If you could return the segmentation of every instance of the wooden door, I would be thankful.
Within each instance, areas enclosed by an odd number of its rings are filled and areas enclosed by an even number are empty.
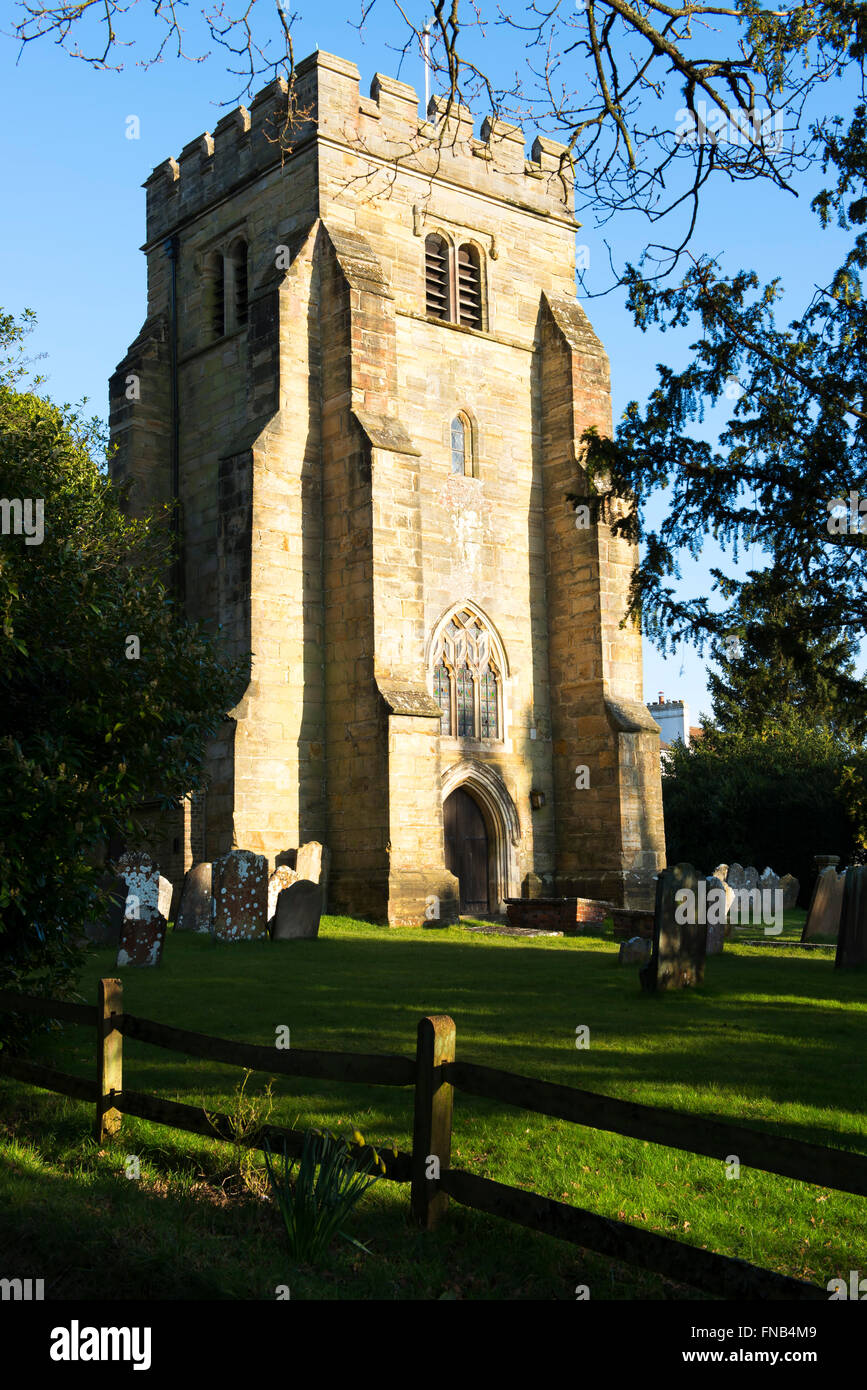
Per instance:
[[[458,878],[460,885],[460,912],[472,916],[485,915],[489,909],[488,886],[488,841],[484,821],[478,805],[469,793],[460,787],[448,797],[443,806],[446,868]]]

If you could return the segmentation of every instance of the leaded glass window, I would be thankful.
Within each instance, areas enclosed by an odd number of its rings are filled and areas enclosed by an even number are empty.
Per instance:
[[[440,729],[441,734],[450,735],[452,730],[451,707],[451,683],[449,669],[441,662],[435,669],[434,678],[434,697],[442,710],[443,714]]]
[[[481,737],[497,739],[498,735],[498,697],[496,676],[489,670],[482,675],[480,698]]]
[[[465,665],[458,669],[457,676],[457,737],[475,737],[475,685],[470,667]]]

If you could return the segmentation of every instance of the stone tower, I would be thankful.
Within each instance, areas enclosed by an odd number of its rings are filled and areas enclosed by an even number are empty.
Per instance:
[[[635,554],[602,523],[581,526],[566,493],[581,492],[580,437],[587,426],[611,432],[608,359],[575,296],[575,221],[561,145],[538,137],[527,160],[522,130],[488,120],[477,139],[469,112],[434,101],[420,124],[415,90],[379,74],[363,97],[355,64],[319,51],[299,65],[291,154],[279,147],[287,88],[278,80],[156,169],[147,182],[148,318],[110,383],[116,478],[134,480],[133,506],[178,500],[183,593],[189,615],[221,630],[235,654],[251,653],[248,683],[209,758],[210,788],[163,831],[171,841],[162,858],[174,871],[238,845],[270,856],[314,838],[332,849],[330,910],[399,923],[452,920],[458,910],[495,911],[524,887],[643,904],[664,861],[658,730],[643,704],[640,635],[621,623]]]

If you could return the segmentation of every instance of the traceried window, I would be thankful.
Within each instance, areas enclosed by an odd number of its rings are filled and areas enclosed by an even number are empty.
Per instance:
[[[477,615],[468,608],[455,613],[441,633],[433,657],[434,696],[443,712],[441,734],[455,734],[461,738],[496,740],[501,739],[502,676],[488,629]]]
[[[444,239],[434,234],[427,237],[425,243],[426,312],[430,315],[447,320],[451,319],[451,299],[450,248]]]

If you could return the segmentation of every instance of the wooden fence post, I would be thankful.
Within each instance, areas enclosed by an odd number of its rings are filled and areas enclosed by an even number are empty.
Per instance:
[[[441,1080],[437,1069],[442,1063],[454,1061],[456,1033],[454,1021],[448,1016],[432,1016],[421,1019],[418,1025],[414,1121],[411,1169],[411,1209],[414,1220],[427,1229],[432,1229],[447,1209],[449,1196],[439,1189],[439,1173],[450,1166],[450,1154],[454,1087]]]
[[[97,1093],[95,1127],[96,1141],[101,1143],[106,1136],[116,1134],[121,1124],[121,1112],[111,1105],[111,1091],[122,1092],[122,1034],[115,1023],[123,1012],[123,988],[121,979],[104,978],[99,981],[97,1003]]]

